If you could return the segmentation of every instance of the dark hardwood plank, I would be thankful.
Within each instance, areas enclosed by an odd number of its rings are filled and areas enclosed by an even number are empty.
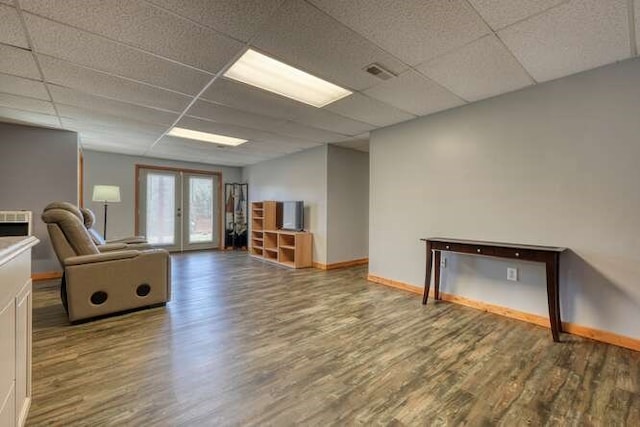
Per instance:
[[[237,252],[200,252],[173,256],[174,298],[165,308],[143,311],[70,327],[58,298],[58,282],[36,285],[34,292],[33,403],[27,425],[82,426],[332,425],[377,424],[400,426],[427,425],[640,425],[640,353],[570,336],[560,345],[549,341],[547,329],[441,301],[424,311],[415,295],[366,282],[364,267],[325,271],[284,269]]]

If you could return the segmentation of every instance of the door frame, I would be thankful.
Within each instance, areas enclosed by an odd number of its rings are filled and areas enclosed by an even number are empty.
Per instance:
[[[223,209],[222,202],[222,183],[223,179],[222,172],[191,169],[143,164],[135,164],[135,179],[134,183],[135,191],[135,233],[137,236],[140,232],[139,215],[140,217],[139,194],[140,190],[139,188],[140,170],[145,169],[186,173],[205,175],[218,177],[218,195],[217,199],[218,207],[217,223],[219,239],[218,249],[223,250],[224,248],[224,236],[222,233],[222,213]]]

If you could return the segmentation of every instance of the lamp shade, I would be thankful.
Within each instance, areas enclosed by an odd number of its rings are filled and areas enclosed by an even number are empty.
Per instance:
[[[121,201],[120,194],[120,190],[119,186],[103,185],[95,185],[93,189],[93,195],[92,200],[95,202],[101,202],[108,203],[119,202]]]

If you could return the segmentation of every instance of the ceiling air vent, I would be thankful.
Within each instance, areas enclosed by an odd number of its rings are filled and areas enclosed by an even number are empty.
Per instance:
[[[382,80],[387,80],[392,78],[396,76],[396,75],[382,67],[382,66],[376,63],[374,63],[365,67],[364,70],[368,73]]]

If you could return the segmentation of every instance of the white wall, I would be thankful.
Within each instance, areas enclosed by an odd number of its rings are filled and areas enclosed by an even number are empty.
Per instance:
[[[249,184],[249,201],[274,200],[281,201],[300,200],[304,201],[305,209],[304,213],[305,229],[313,234],[313,261],[320,263],[326,263],[327,255],[327,208],[326,204],[327,192],[326,166],[327,162],[327,146],[322,146],[305,150],[283,157],[258,163],[244,168],[243,173],[243,180]]]
[[[97,184],[114,185],[120,186],[122,202],[108,205],[108,240],[135,235],[135,165],[137,164],[222,172],[223,184],[227,182],[241,182],[241,169],[236,167],[228,167],[205,164],[159,159],[85,150],[84,155],[84,205],[96,213],[96,229],[102,231],[104,218],[103,211],[103,204],[91,201],[93,186]],[[225,226],[223,218],[221,227]],[[221,189],[224,193],[224,184]]]
[[[425,250],[420,237],[437,236],[548,245],[567,246],[571,251],[561,258],[561,308],[563,320],[640,339],[640,127],[640,60],[631,60],[374,132],[371,139],[370,273],[421,287],[423,283]],[[444,274],[443,291],[532,313],[547,315],[544,268],[537,264],[521,262],[515,263],[476,257],[448,255],[449,265]],[[521,281],[506,282],[506,267],[514,265],[520,269]]]
[[[32,249],[33,272],[43,272],[62,271],[50,241],[46,226],[40,218],[44,207],[51,202],[64,201],[77,204],[78,196],[78,136],[75,132],[3,123],[0,123],[0,210],[29,210],[33,212],[33,233],[41,242]]]
[[[328,145],[327,170],[327,264],[366,258],[368,257],[369,177],[369,153]]]

